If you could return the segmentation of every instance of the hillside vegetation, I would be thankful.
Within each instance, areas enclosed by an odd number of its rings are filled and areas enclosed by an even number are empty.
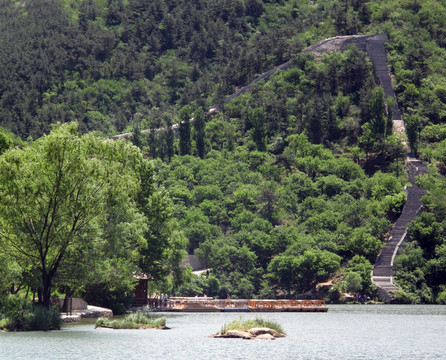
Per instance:
[[[203,293],[211,296],[258,297],[297,296],[315,289],[319,281],[336,280],[329,297],[335,302],[345,292],[376,296],[370,277],[371,268],[406,200],[404,159],[408,150],[392,128],[392,99],[387,99],[375,79],[367,54],[352,46],[342,53],[336,52],[318,57],[300,51],[322,39],[338,35],[386,33],[388,61],[399,105],[404,114],[409,150],[431,164],[430,173],[419,180],[427,191],[424,215],[409,228],[410,239],[396,263],[399,302],[446,302],[445,224],[446,116],[446,5],[443,1],[421,0],[363,1],[349,0],[311,1],[211,0],[206,1],[140,0],[57,0],[22,2],[0,0],[0,126],[0,153],[49,133],[53,124],[77,121],[80,133],[102,138],[131,130],[138,155],[150,159],[149,173],[135,175],[142,195],[130,194],[128,224],[144,224],[142,231],[119,231],[128,244],[102,250],[109,262],[98,272],[119,268],[119,256],[124,257],[130,244],[138,244],[131,261],[153,277],[153,290],[184,295]],[[211,269],[208,277],[199,278],[177,267],[183,249],[201,259]],[[224,99],[262,73],[291,59],[291,69],[276,72],[269,80],[257,83],[252,90],[227,103]],[[30,288],[40,287],[24,275],[34,269],[0,256],[0,261],[15,269],[16,278],[4,277],[2,290],[17,281]],[[70,284],[70,291],[96,300],[108,285],[85,277],[82,283]],[[95,235],[105,243],[116,240],[116,234],[104,231]],[[110,219],[120,219],[114,204],[109,202]],[[217,114],[206,114],[211,105],[220,108]],[[122,251],[116,259],[108,250]],[[140,132],[163,127],[164,131]],[[145,184],[151,189],[144,194]]]

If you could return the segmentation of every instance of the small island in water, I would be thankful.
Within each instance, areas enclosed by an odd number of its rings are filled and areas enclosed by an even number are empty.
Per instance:
[[[140,312],[136,312],[128,315],[121,319],[113,320],[106,318],[100,318],[96,321],[95,328],[122,329],[169,329],[166,325],[166,317],[154,318]]]
[[[248,340],[255,339],[259,339],[274,340],[280,337],[285,337],[286,335],[281,326],[276,322],[259,318],[252,319],[243,321],[241,318],[239,320],[235,320],[228,324],[224,325],[220,331],[216,334],[211,335],[211,337],[218,338],[239,338]]]

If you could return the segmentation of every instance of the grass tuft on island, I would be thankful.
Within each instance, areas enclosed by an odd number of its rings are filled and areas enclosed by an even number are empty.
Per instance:
[[[122,319],[112,320],[105,318],[100,318],[96,321],[95,328],[128,329],[168,329],[166,326],[166,317],[158,318],[153,318],[141,313],[137,312],[126,316]]]
[[[284,337],[286,335],[281,326],[276,322],[270,320],[266,320],[258,317],[254,319],[250,319],[243,321],[240,316],[240,319],[232,321],[231,323],[226,324],[221,328],[220,332],[211,336],[218,338],[232,338],[255,339],[269,339],[273,340],[278,337]]]
[[[281,326],[276,322],[269,320],[267,320],[257,317],[254,319],[249,319],[244,321],[243,322],[241,316],[240,319],[232,321],[232,322],[224,325],[220,331],[220,334],[226,334],[228,331],[233,330],[247,331],[253,328],[269,328],[277,331],[280,333],[285,334]]]

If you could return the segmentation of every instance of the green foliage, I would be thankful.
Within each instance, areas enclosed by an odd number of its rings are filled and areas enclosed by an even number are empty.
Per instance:
[[[345,283],[346,291],[352,293],[356,293],[362,290],[362,286],[361,282],[362,280],[361,275],[355,272],[351,271],[352,272],[348,272],[344,279]]]
[[[117,315],[124,314],[126,311],[132,304],[133,299],[132,294],[135,285],[134,281],[128,284],[124,283],[113,284],[111,281],[105,282],[100,282],[96,281],[95,283],[87,284],[84,291],[83,298],[86,301],[90,304],[110,309],[112,310],[113,314]]]
[[[418,152],[419,135],[419,131],[421,123],[419,117],[416,115],[408,115],[405,117],[406,131],[409,143],[411,150],[414,154],[417,154]]]
[[[416,296],[412,294],[404,292],[404,291],[400,289],[396,291],[395,290],[392,301],[393,303],[402,304],[415,304],[419,302],[419,301]]]
[[[188,105],[187,105],[180,109],[178,117],[179,123],[179,133],[180,141],[179,139],[180,155],[187,155],[191,153],[191,136],[190,121],[192,117],[192,108]]]
[[[382,243],[378,239],[374,237],[370,234],[363,228],[354,229],[346,243],[346,250],[351,252],[352,256],[356,255],[363,256],[370,261],[374,262],[378,254],[382,247]]]
[[[428,142],[439,142],[445,139],[446,139],[446,126],[444,125],[429,125],[424,128],[421,132],[420,136],[421,140]]]
[[[442,304],[446,304],[446,290],[444,290],[444,286],[443,285],[443,290],[439,294],[437,298],[437,303]]]
[[[7,132],[2,129],[0,129],[0,155],[13,146],[13,141],[11,137]]]
[[[7,297],[0,299],[0,319],[4,319],[1,323],[0,328],[13,331],[39,331],[60,330],[62,322],[58,311],[53,309],[49,309],[39,306],[33,306],[30,301],[17,295],[10,295]]]
[[[444,241],[444,228],[441,223],[437,222],[433,214],[429,213],[422,213],[421,217],[413,221],[409,227],[408,231],[410,238],[418,243],[424,252],[424,257],[428,259],[432,258],[434,255],[436,246],[442,244]]]
[[[337,158],[331,151],[310,143],[306,135],[293,135],[287,139],[288,146],[283,150],[295,170],[287,173],[285,164],[273,163],[275,156],[266,152],[250,151],[244,146],[238,146],[237,152],[211,151],[204,160],[188,156],[174,157],[169,165],[157,163],[156,170],[159,184],[164,186],[173,199],[173,213],[180,219],[181,227],[189,241],[189,253],[193,252],[212,270],[211,274],[219,280],[219,290],[214,292],[215,296],[225,297],[228,292],[234,297],[250,297],[265,294],[276,296],[283,291],[292,295],[311,289],[319,282],[327,279],[341,267],[341,255],[345,263],[358,253],[373,261],[381,247],[381,240],[390,223],[384,217],[398,212],[405,199],[401,183],[391,174],[378,173],[372,178],[367,178],[360,166],[345,157]],[[210,289],[205,281],[194,278],[193,283],[176,288],[176,293],[193,296],[198,293],[209,293]],[[364,266],[354,270],[361,274],[364,293],[372,286]]]
[[[365,294],[372,295],[374,285],[372,285],[371,279],[371,275],[373,266],[372,266],[371,262],[364,257],[359,255],[355,255],[349,262],[349,266],[347,270],[350,272],[354,272],[355,274],[359,275],[361,280],[360,287],[359,291]]]
[[[109,327],[115,329],[128,329],[151,328],[162,328],[166,326],[166,317],[154,318],[146,315],[139,312],[136,312],[126,316],[122,319],[115,320],[111,320],[107,318],[99,318],[96,322],[95,327]]]
[[[446,280],[446,268],[443,260],[444,254],[444,249],[440,246],[434,257],[428,260],[424,257],[424,250],[414,241],[405,244],[400,254],[395,258],[395,281],[405,294],[410,298],[412,303],[434,303],[438,297]]]
[[[62,323],[58,310],[44,308],[46,307],[37,306],[33,308],[33,315],[30,322],[29,327],[30,330],[46,331],[53,330],[60,330]]]
[[[320,281],[325,280],[333,273],[339,270],[341,258],[337,255],[326,251],[320,251],[308,250],[299,256],[276,256],[269,265],[268,270],[274,280],[280,289],[287,291],[290,295],[295,292],[298,293],[308,291]]]
[[[200,158],[204,158],[205,154],[206,154],[205,143],[205,115],[203,110],[200,106],[194,113],[194,123],[193,121],[194,128],[194,136],[197,153],[197,154]]]
[[[387,120],[385,114],[384,92],[382,87],[375,87],[372,92],[372,96],[370,100],[370,110],[371,124],[372,130],[374,135],[377,139],[382,141],[386,135],[387,127],[386,122]]]
[[[265,114],[262,108],[257,108],[255,109],[250,109],[248,112],[248,120],[253,128],[252,136],[255,143],[258,151],[266,151],[265,124]]]
[[[146,248],[154,232],[159,242],[165,240],[169,245],[158,246],[151,258],[158,261],[175,258],[174,265],[182,260],[171,255],[183,251],[174,237],[169,243],[170,229],[165,226],[168,216],[168,206],[162,195],[155,190],[150,166],[144,161],[138,149],[127,142],[104,140],[91,134],[82,136],[77,133],[77,124],[57,125],[50,134],[21,149],[15,148],[8,151],[1,157],[0,166],[2,175],[0,181],[2,222],[1,238],[3,249],[23,271],[36,272],[35,278],[26,279],[26,285],[37,290],[40,304],[48,308],[52,289],[59,284],[70,296],[73,291],[87,291],[96,287],[102,288],[102,300],[93,296],[96,302],[123,303],[123,294],[132,290],[134,280],[132,275],[138,268],[137,264],[141,257],[137,250]],[[171,268],[165,262],[161,266],[166,277]],[[138,196],[142,208],[140,213],[135,200]],[[106,300],[106,292],[115,300]],[[113,275],[116,271],[120,276]]]
[[[188,287],[237,296],[297,290],[317,281],[309,275],[307,284],[299,284],[306,251],[326,252],[343,257],[338,266],[351,266],[355,256],[365,256],[354,271],[362,276],[363,291],[370,287],[365,276],[368,261],[373,262],[391,223],[397,219],[406,200],[400,177],[406,151],[392,131],[392,98],[385,100],[382,88],[376,86],[367,54],[351,44],[344,52],[335,52],[316,58],[301,49],[331,35],[387,33],[386,48],[399,106],[403,111],[410,148],[437,164],[439,173],[445,173],[446,147],[443,124],[446,120],[445,7],[442,2],[422,1],[408,4],[395,1],[354,2],[228,1],[90,1],[52,0],[49,5],[40,2],[4,3],[0,10],[0,125],[25,139],[50,133],[50,124],[77,121],[81,132],[99,131],[104,134],[75,140],[88,143],[87,160],[78,170],[88,178],[90,172],[110,177],[105,187],[97,188],[98,197],[85,194],[85,199],[105,199],[90,211],[92,218],[78,242],[69,244],[52,279],[52,286],[68,292],[97,293],[109,288],[117,303],[126,303],[117,293],[131,291],[131,273],[138,267],[161,284],[178,289],[189,276],[179,266],[185,248],[195,253],[211,267],[219,284],[191,283]],[[417,262],[423,269],[404,278],[407,284],[415,280],[419,300],[438,295],[443,265],[438,254],[443,244],[444,186],[433,173],[422,180],[431,193],[424,203],[436,221],[414,225],[426,261]],[[32,273],[36,267],[18,256],[10,257],[10,249],[1,238],[0,249],[9,251],[0,255],[0,292],[7,292],[11,284],[26,274],[26,287],[43,287]],[[38,169],[49,167],[34,158],[23,173],[23,190],[35,195],[47,188]],[[124,131],[134,131],[132,141],[152,158],[153,171],[137,150],[131,150],[122,144],[106,147],[98,138]],[[291,67],[251,86],[244,94],[227,103],[226,96],[264,72],[291,59]],[[10,148],[19,142],[11,133],[0,131],[0,154],[37,153],[42,139],[19,150]],[[5,203],[0,227],[22,239],[25,232],[7,228],[11,203]],[[279,264],[296,269],[288,290]],[[118,153],[116,161],[106,157],[107,167],[101,165],[103,146]],[[221,111],[216,116],[204,113],[213,104]],[[434,288],[432,295],[420,285],[425,280]],[[277,261],[276,273],[268,274],[268,268]],[[33,225],[43,215],[32,214]],[[81,177],[69,177],[73,185]],[[47,253],[56,260],[57,251]],[[423,238],[433,234],[432,243]]]

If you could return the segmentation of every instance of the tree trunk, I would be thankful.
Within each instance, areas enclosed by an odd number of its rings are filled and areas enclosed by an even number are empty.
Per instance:
[[[39,297],[39,304],[48,309],[50,308],[50,298],[51,294],[52,278],[50,275],[43,271],[42,275],[42,279],[43,287],[41,290],[42,298]]]
[[[72,309],[68,309],[68,299],[72,297],[73,292],[68,286],[65,292],[65,295],[63,303],[62,311],[67,313]]]

